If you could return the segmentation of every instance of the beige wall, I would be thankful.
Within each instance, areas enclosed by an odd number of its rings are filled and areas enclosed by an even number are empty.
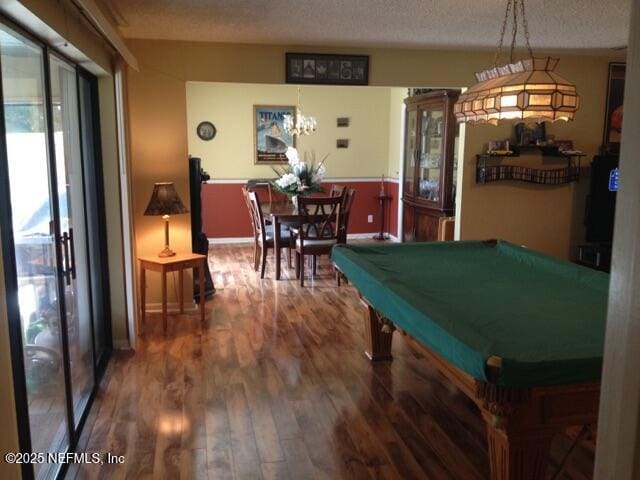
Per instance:
[[[127,42],[140,64],[140,72],[129,71],[129,92],[131,147],[137,245],[138,254],[156,252],[161,244],[161,225],[157,219],[141,216],[155,181],[173,180],[184,200],[188,189],[187,155],[189,134],[193,132],[193,120],[187,121],[187,105],[186,82],[223,82],[277,84],[284,83],[284,52],[309,49],[295,46],[268,46],[144,40],[131,40]],[[463,203],[460,213],[461,238],[501,237],[566,258],[582,218],[582,193],[575,189],[584,189],[587,183],[559,188],[531,188],[520,184],[475,186],[475,155],[481,151],[488,140],[509,135],[508,127],[471,127],[467,129],[463,165],[464,182],[459,190]],[[313,47],[316,52],[370,54],[370,82],[371,86],[464,87],[473,83],[473,72],[492,64],[493,53],[488,51],[456,51],[332,48]],[[608,62],[624,56],[605,53],[599,56],[563,54],[557,71],[576,82],[579,92],[583,97],[583,106],[572,124],[553,125],[550,129],[557,137],[574,139],[577,147],[592,155],[601,139],[607,69]],[[188,216],[179,216],[172,221],[173,245],[178,249],[189,249]],[[149,286],[150,303],[158,300],[157,283]],[[386,172],[393,174],[400,169],[388,163]],[[213,168],[213,176],[221,171]]]
[[[475,155],[484,149],[488,139],[503,139],[513,135],[513,126],[468,126],[466,130],[461,213],[461,237],[472,239],[494,237],[503,238],[563,258],[569,258],[575,255],[575,245],[584,240],[583,225],[585,197],[589,187],[589,169],[585,168],[580,182],[558,187],[540,186],[509,182],[480,185],[475,184]],[[582,165],[587,166],[601,143],[602,136],[609,57],[562,56],[559,66],[559,73],[576,83],[581,99],[581,106],[573,122],[559,122],[547,125],[547,133],[552,134],[558,139],[573,139],[576,147],[588,155],[582,159]],[[537,156],[513,159],[509,161],[529,165],[541,165],[542,158]]]
[[[11,362],[7,310],[5,292],[3,259],[0,245],[0,385],[3,385],[0,389],[0,423],[3,427],[0,437],[0,454],[19,451],[15,403],[14,402],[13,380]],[[9,480],[21,477],[19,465],[12,465],[0,460],[0,478]]]
[[[163,223],[161,217],[143,215],[152,192],[154,182],[173,181],[177,191],[185,205],[189,208],[187,121],[185,82],[170,67],[168,72],[142,66],[139,72],[128,70],[126,81],[130,140],[133,217],[135,228],[136,249],[135,256],[156,255],[164,246]],[[177,251],[191,251],[190,226],[190,216],[185,214],[173,216],[171,220],[171,247]],[[149,271],[147,303],[157,303],[161,300],[158,276]],[[170,302],[176,302],[177,276],[169,276],[168,293]],[[185,281],[185,299],[191,296],[191,281]]]
[[[301,92],[302,113],[315,116],[319,125],[314,135],[298,137],[297,148],[302,156],[305,152],[314,152],[318,161],[328,155],[325,162],[328,177],[378,177],[387,172],[389,141],[389,113],[390,89],[379,87],[360,88],[350,87],[305,86]],[[186,86],[189,154],[203,158],[203,167],[216,179],[240,179],[272,177],[273,172],[270,166],[254,165],[253,105],[286,105],[295,106],[297,95],[296,86],[249,84],[231,84],[188,82]],[[202,120],[211,120],[216,126],[218,133],[213,141],[203,141],[196,135],[196,127]],[[350,140],[349,149],[336,149],[337,138],[346,138]],[[336,117],[350,117],[350,126],[337,128]]]
[[[400,168],[404,151],[404,116],[405,114],[404,101],[408,94],[408,88],[392,88],[389,92],[390,97],[389,120],[389,148],[388,157],[387,176],[393,178],[400,178]]]

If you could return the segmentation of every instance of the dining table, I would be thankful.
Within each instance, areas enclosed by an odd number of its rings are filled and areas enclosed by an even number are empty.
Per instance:
[[[299,213],[297,207],[290,202],[275,202],[262,205],[262,210],[264,218],[270,220],[273,226],[274,238],[275,264],[275,278],[279,281],[281,274],[281,249],[290,245],[282,245],[281,230],[282,225],[293,225],[298,223],[298,219]]]

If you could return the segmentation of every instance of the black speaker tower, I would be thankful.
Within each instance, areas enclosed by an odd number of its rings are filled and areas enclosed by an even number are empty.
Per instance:
[[[215,292],[215,289],[210,271],[208,265],[208,240],[206,236],[202,231],[202,211],[201,188],[202,184],[210,179],[210,175],[201,168],[201,158],[189,157],[190,200],[192,247],[192,251],[207,256],[205,275],[205,298],[211,298]],[[194,276],[194,301],[199,302],[200,289],[196,274]]]

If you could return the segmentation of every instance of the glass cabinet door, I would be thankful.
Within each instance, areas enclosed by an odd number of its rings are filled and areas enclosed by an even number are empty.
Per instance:
[[[443,144],[444,122],[444,111],[442,107],[427,109],[420,111],[420,144],[418,178],[418,190],[417,195],[428,201],[439,202],[441,195],[440,189],[443,163]]]
[[[411,110],[407,112],[404,161],[404,193],[412,197],[415,193],[415,173],[417,130],[418,113],[417,110]]]
[[[459,140],[460,128],[460,124],[456,122],[455,125],[455,133],[453,151],[453,166],[452,170],[451,193],[451,201],[455,210],[455,208],[457,189],[458,165],[460,152],[459,151],[460,142]]]

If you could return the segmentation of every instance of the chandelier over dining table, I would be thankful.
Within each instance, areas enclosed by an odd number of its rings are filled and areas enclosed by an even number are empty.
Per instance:
[[[524,0],[507,0],[505,15],[501,30],[493,67],[476,74],[477,83],[461,94],[454,106],[454,114],[458,122],[497,124],[509,120],[531,122],[565,120],[572,120],[579,106],[579,99],[575,84],[554,72],[559,59],[548,57],[534,57],[530,44],[528,24],[525,14]],[[519,22],[521,22],[529,58],[514,62],[514,52]],[[501,53],[507,26],[511,17],[512,23],[510,57],[509,63],[498,67],[498,60]]]
[[[302,112],[300,99],[301,95],[301,90],[299,86],[297,89],[297,102],[294,115],[285,115],[283,121],[283,125],[285,129],[289,134],[298,136],[303,135],[309,135],[315,132],[317,124],[317,122],[315,118],[311,116],[305,116]]]

